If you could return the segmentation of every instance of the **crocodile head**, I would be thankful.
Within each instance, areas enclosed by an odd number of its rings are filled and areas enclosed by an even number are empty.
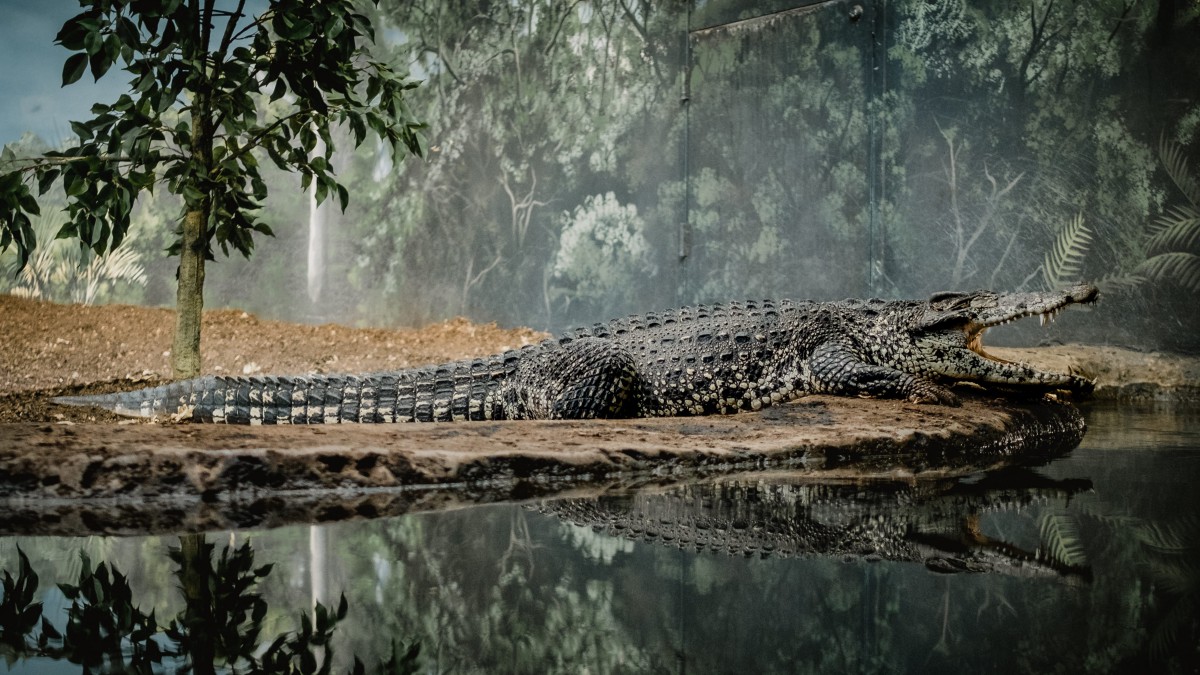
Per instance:
[[[988,329],[1024,318],[1038,317],[1044,325],[1070,305],[1094,303],[1099,295],[1096,286],[1082,284],[1054,292],[1000,293],[989,291],[936,293],[924,303],[915,303],[909,321],[909,332],[915,352],[910,360],[919,374],[932,374],[953,380],[974,382],[982,385],[1017,390],[1056,390],[1089,391],[1093,385],[1091,381],[1073,374],[1043,371],[1023,363],[1007,361],[987,353],[983,348],[983,339]]]

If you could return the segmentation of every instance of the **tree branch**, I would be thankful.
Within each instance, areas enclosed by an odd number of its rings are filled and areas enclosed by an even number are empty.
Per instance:
[[[231,159],[237,159],[248,152],[259,146],[260,141],[285,123],[292,119],[308,114],[311,111],[298,110],[277,120],[268,126],[264,128],[247,142],[238,152],[231,156]]]

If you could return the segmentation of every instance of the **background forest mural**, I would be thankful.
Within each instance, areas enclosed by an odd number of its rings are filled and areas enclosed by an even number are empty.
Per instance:
[[[430,0],[383,0],[374,11],[386,57],[423,83],[412,94],[415,115],[426,122],[427,158],[390,166],[376,147],[339,157],[339,173],[353,187],[348,211],[324,213],[319,246],[309,251],[310,205],[294,176],[277,174],[265,217],[276,233],[248,260],[230,258],[209,269],[208,306],[233,305],[273,317],[383,325],[416,324],[454,315],[550,329],[682,303],[765,296],[826,299],[848,296],[908,296],[954,288],[1031,289],[1099,279],[1109,300],[1085,321],[1116,342],[1195,349],[1193,305],[1200,288],[1200,60],[1200,4],[1178,0],[1113,0],[782,2],[599,0],[441,3]],[[169,304],[174,261],[163,257],[178,206],[161,197],[144,203],[120,273],[87,282],[89,300]],[[41,278],[6,275],[5,289],[64,300],[80,296],[80,283],[54,271],[53,257],[38,261]],[[41,139],[25,138],[16,152],[44,148]]]

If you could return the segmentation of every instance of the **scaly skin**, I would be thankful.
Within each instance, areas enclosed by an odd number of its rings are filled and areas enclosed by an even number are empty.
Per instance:
[[[743,556],[920,562],[936,572],[994,573],[1088,579],[1091,571],[1085,565],[1056,558],[1050,545],[1030,551],[1001,538],[987,536],[981,529],[980,514],[992,511],[1021,512],[1036,501],[1064,501],[1091,487],[1090,481],[1049,479],[1023,469],[1007,469],[970,483],[921,482],[915,485],[884,484],[867,491],[859,484],[723,480],[712,483],[687,483],[658,492],[642,491],[627,495],[607,495],[591,499],[547,500],[534,508],[571,523],[628,539],[689,550]]]
[[[969,382],[1008,393],[1041,394],[1055,390],[1088,391],[1092,382],[1074,375],[1039,371],[1031,366],[994,359],[981,351],[981,337],[989,327],[1028,316],[1051,317],[1069,305],[1094,302],[1099,291],[1082,284],[1059,292],[1006,294],[987,291],[936,294],[926,301],[849,300],[838,302],[763,301],[687,307],[625,318],[577,330],[532,346],[482,359],[458,361],[433,367],[358,376],[268,377],[205,377],[132,392],[55,399],[65,405],[96,405],[128,416],[187,415],[199,421],[252,424],[602,418],[724,414],[756,410],[813,393],[905,399],[922,403],[958,405],[958,398],[948,387],[956,382]]]

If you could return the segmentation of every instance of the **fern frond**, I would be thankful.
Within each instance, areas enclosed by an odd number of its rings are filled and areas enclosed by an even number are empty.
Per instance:
[[[1139,524],[1133,531],[1138,540],[1147,546],[1161,552],[1168,553],[1181,553],[1200,549],[1200,541],[1196,540],[1200,532],[1200,517],[1188,514],[1172,522],[1147,522]]]
[[[1075,216],[1058,234],[1051,249],[1045,256],[1042,268],[1044,285],[1049,289],[1057,289],[1069,282],[1078,280],[1084,259],[1092,241],[1091,233],[1084,223],[1082,212]]]
[[[1149,650],[1152,657],[1160,662],[1169,659],[1176,651],[1179,635],[1182,629],[1191,625],[1197,610],[1195,598],[1186,596],[1178,599],[1162,617],[1158,625],[1154,628],[1149,645]]]
[[[1146,277],[1135,274],[1115,274],[1103,277],[1095,282],[1104,295],[1115,295],[1130,292],[1135,288],[1147,282]]]
[[[1193,292],[1200,293],[1200,256],[1194,254],[1182,252],[1168,252],[1151,257],[1140,264],[1134,269],[1134,274],[1142,275],[1157,282],[1171,281]]]
[[[1168,140],[1165,136],[1160,138],[1159,149],[1159,155],[1164,167],[1171,179],[1194,207],[1200,208],[1200,182],[1189,172],[1188,159],[1184,154],[1183,149],[1179,144]]]
[[[1044,513],[1041,517],[1039,525],[1041,548],[1054,560],[1065,565],[1079,567],[1086,566],[1086,553],[1079,533],[1077,520],[1072,516],[1067,514]]]
[[[1200,242],[1200,210],[1188,205],[1172,207],[1156,219],[1155,225],[1151,230],[1151,236],[1147,243],[1147,250],[1151,252],[1161,252],[1175,250],[1191,250]]]
[[[1165,560],[1151,560],[1147,565],[1156,586],[1164,592],[1174,595],[1196,594],[1200,589],[1200,569],[1183,558],[1174,558]]]

